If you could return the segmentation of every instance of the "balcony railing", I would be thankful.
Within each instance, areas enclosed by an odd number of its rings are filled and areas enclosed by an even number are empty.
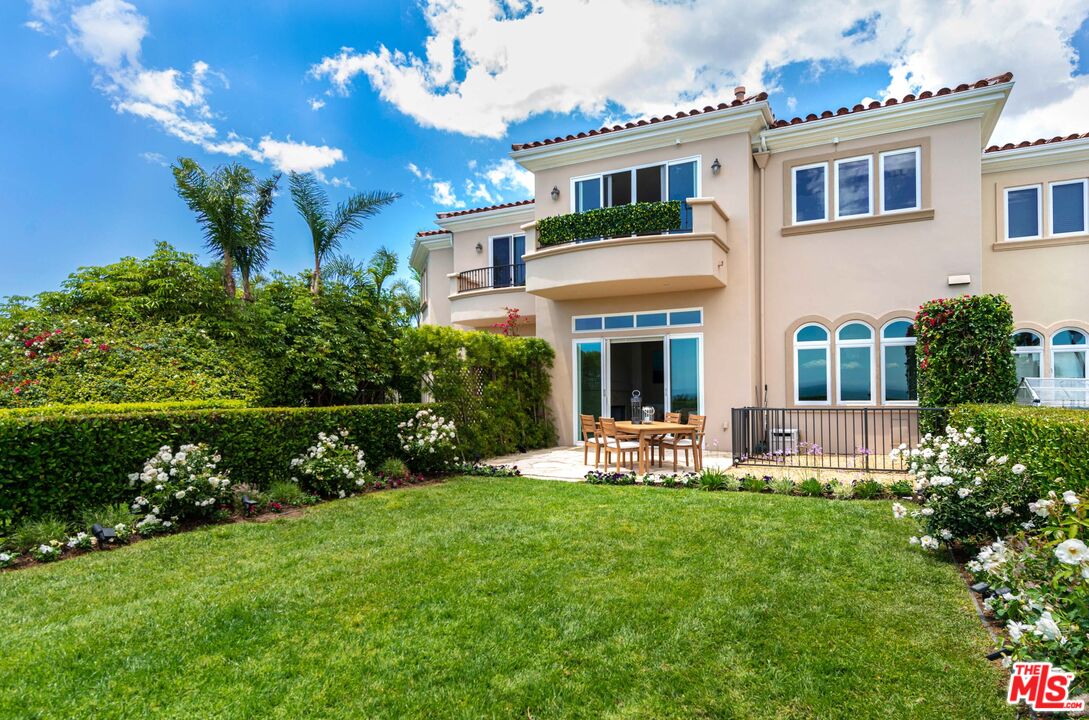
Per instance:
[[[525,263],[515,263],[517,264],[498,265],[462,271],[456,275],[458,293],[487,289],[520,287],[525,285]]]

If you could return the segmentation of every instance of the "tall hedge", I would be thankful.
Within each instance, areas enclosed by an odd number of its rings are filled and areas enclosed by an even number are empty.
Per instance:
[[[450,408],[458,427],[460,450],[468,458],[488,457],[554,445],[556,440],[556,431],[548,410],[550,390],[550,371],[554,358],[553,348],[545,341],[537,338],[523,338],[434,326],[425,326],[408,331],[400,340],[402,371],[420,381],[430,398]]]
[[[915,334],[917,341],[918,383],[919,405],[925,407],[945,407],[965,403],[1010,403],[1013,399],[1017,384],[1014,358],[1012,354],[1013,314],[1011,306],[1004,296],[989,294],[932,300],[922,305],[915,318]]]
[[[980,432],[991,454],[1008,456],[1011,462],[1022,462],[1033,472],[1040,475],[1046,484],[1057,487],[1056,479],[1062,478],[1064,488],[1089,489],[1089,411],[1083,410],[1002,405],[969,404],[952,408],[949,423],[961,430],[971,426]]]
[[[417,404],[308,408],[243,408],[140,411],[106,414],[0,415],[0,521],[47,515],[72,516],[81,508],[133,499],[127,476],[142,469],[143,462],[162,446],[204,442],[222,454],[221,467],[229,471],[232,480],[263,487],[276,480],[289,478],[289,461],[311,445],[319,432],[347,428],[354,443],[364,451],[370,468],[398,453],[397,424],[412,416],[423,406]]]

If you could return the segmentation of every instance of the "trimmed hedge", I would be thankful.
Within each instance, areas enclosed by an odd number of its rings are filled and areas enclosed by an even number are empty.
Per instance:
[[[241,408],[166,410],[103,414],[35,416],[0,416],[0,522],[51,515],[72,518],[80,509],[110,503],[132,501],[134,491],[128,485],[128,475],[137,471],[162,446],[204,442],[223,456],[220,467],[230,472],[231,480],[266,487],[269,483],[290,478],[289,462],[312,444],[320,431],[349,430],[351,441],[364,451],[368,467],[376,469],[385,459],[400,455],[396,426],[414,415],[423,404],[307,408]]]
[[[1013,461],[1024,463],[1034,474],[1038,474],[1046,484],[1056,486],[1054,482],[1058,477],[1063,479],[1065,489],[1089,489],[1089,410],[1082,410],[1004,405],[985,405],[971,404],[953,407],[950,417],[950,425],[962,430],[970,426],[980,432],[990,453],[996,455],[1006,455]]]
[[[1012,338],[1014,328],[1012,307],[1003,295],[965,295],[929,301],[921,306],[916,316],[914,329],[917,342],[919,405],[923,407],[946,407],[966,403],[1012,403],[1017,384]]]
[[[681,223],[680,200],[660,202],[646,202],[596,209],[584,212],[540,218],[537,222],[537,241],[539,246],[544,247],[568,243],[578,240],[602,237],[613,237],[657,233],[678,229]]]
[[[17,416],[72,415],[103,414],[114,414],[153,411],[239,408],[248,407],[243,400],[215,399],[205,399],[203,400],[189,400],[156,402],[108,403],[55,404],[21,408],[0,408],[0,419]]]

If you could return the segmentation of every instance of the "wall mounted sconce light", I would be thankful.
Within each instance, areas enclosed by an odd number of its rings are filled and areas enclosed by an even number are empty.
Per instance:
[[[483,245],[479,242],[478,242],[475,247],[477,254],[482,253],[483,249]]]
[[[720,173],[722,167],[720,161],[716,157],[711,166],[712,174],[716,176]]]
[[[560,195],[560,191],[558,186],[554,186],[551,192],[551,198],[555,201],[559,200]]]

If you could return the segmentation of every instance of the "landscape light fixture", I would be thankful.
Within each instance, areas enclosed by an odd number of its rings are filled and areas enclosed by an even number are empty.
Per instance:
[[[985,582],[978,582],[970,586],[970,590],[975,593],[983,595],[989,591],[989,585]]]
[[[1009,648],[1003,647],[985,656],[987,660],[993,661],[1001,659],[1002,657],[1010,655],[1012,651]]]
[[[551,191],[551,198],[555,201],[559,200],[560,195],[560,191],[558,187],[554,185]]]
[[[257,505],[257,501],[253,500],[247,495],[243,495],[242,501],[244,506],[245,511],[245,515],[252,515],[255,511]]]
[[[92,533],[101,545],[110,542],[115,541],[117,537],[116,531],[112,528],[105,528],[96,523],[92,527]]]
[[[722,166],[718,158],[715,158],[711,166],[712,174],[716,176],[719,174]]]

